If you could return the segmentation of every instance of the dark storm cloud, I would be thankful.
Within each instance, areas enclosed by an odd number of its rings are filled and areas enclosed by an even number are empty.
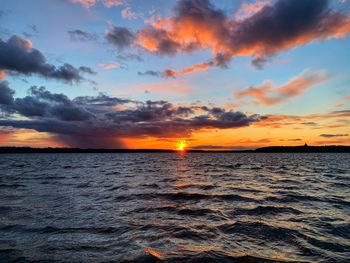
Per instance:
[[[339,38],[350,33],[350,19],[348,15],[338,10],[332,10],[328,0],[305,0],[301,1],[291,0],[278,0],[266,5],[259,11],[252,15],[240,20],[233,17],[229,17],[222,11],[217,9],[207,0],[179,0],[174,9],[174,15],[158,21],[157,26],[151,24],[137,32],[137,43],[148,51],[161,55],[171,55],[205,49],[211,49],[214,57],[212,66],[226,66],[235,56],[253,56],[253,65],[261,68],[268,57],[283,51],[318,40],[325,40],[331,38]]]
[[[14,99],[13,97],[15,92],[11,89],[10,89],[7,81],[0,81],[0,106],[5,106],[12,105],[13,103]]]
[[[92,34],[79,29],[74,29],[76,30],[69,30],[68,33],[70,37],[71,40],[76,41],[94,41],[98,39],[98,36],[96,34]]]
[[[350,135],[347,134],[321,134],[320,137],[328,138],[339,137],[346,137]]]
[[[131,100],[118,98],[114,97],[110,97],[102,93],[101,93],[97,96],[80,96],[73,99],[73,102],[79,105],[85,106],[88,107],[100,106],[111,107],[128,103],[135,103],[135,102]]]
[[[121,111],[114,111],[106,114],[106,117],[113,121],[117,123],[128,121],[135,123],[140,122],[166,121],[166,120],[174,118],[179,118],[187,116],[193,112],[191,108],[187,107],[176,107],[172,104],[166,101],[147,101],[142,103],[137,107],[132,109],[128,109]]]
[[[31,129],[41,132],[47,132],[53,134],[56,138],[70,146],[89,147],[120,147],[120,138],[127,137],[133,137],[152,136],[165,138],[190,135],[192,131],[204,128],[216,128],[221,129],[245,127],[264,118],[257,115],[249,115],[239,112],[228,111],[218,108],[191,106],[178,106],[166,101],[150,101],[142,102],[112,97],[102,94],[94,97],[90,96],[82,96],[71,100],[66,95],[51,93],[43,87],[35,87],[30,88],[28,95],[22,98],[14,98],[14,93],[8,86],[7,82],[2,81],[0,85],[1,94],[0,101],[1,111],[7,115],[7,119],[0,120],[0,126]],[[12,114],[30,118],[25,120],[11,119]]]
[[[22,38],[18,36],[14,35],[6,41],[0,40],[0,70],[7,71],[11,73],[28,75],[37,74],[43,77],[55,79],[67,82],[80,81],[84,79],[81,75],[82,72],[87,72],[87,67],[82,67],[78,69],[71,65],[66,63],[61,66],[57,67],[48,63],[47,62],[45,56],[38,50],[32,47],[32,43],[28,40]]]
[[[93,115],[83,107],[79,106],[74,103],[66,96],[62,94],[53,94],[48,91],[43,87],[38,87],[34,86],[29,89],[29,95],[23,98],[7,99],[9,103],[5,104],[11,112],[15,112],[23,116],[27,117],[50,118],[54,118],[59,120],[68,121],[80,121],[87,120],[94,117]],[[15,92],[12,93],[12,97]]]
[[[126,47],[129,47],[133,42],[135,37],[133,33],[127,29],[128,28],[122,27],[112,26],[106,36],[106,39],[111,43],[117,47],[117,48],[122,49]]]
[[[278,0],[274,6],[267,6],[255,15],[245,20],[239,25],[238,29],[233,36],[233,43],[238,44],[238,48],[249,47],[253,47],[257,44],[263,44],[262,52],[272,54],[290,45],[296,45],[295,41],[310,37],[315,38],[332,33],[332,28],[336,27],[342,23],[344,18],[341,14],[331,12],[328,6],[329,0],[320,0],[316,1],[312,0],[297,1],[293,0]],[[337,19],[336,15],[340,17]]]

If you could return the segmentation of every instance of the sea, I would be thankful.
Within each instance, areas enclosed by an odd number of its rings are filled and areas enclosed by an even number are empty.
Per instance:
[[[318,153],[226,153],[205,152],[201,153],[147,153],[49,154],[0,154],[0,262],[250,262],[350,262],[350,154]]]

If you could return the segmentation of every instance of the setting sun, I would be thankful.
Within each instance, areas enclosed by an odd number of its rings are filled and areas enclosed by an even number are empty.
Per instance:
[[[176,144],[176,150],[181,151],[185,151],[187,146],[189,143],[185,140],[179,140]]]

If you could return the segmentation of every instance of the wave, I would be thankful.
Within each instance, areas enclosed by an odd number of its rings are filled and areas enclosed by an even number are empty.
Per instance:
[[[236,194],[209,194],[194,192],[169,192],[167,193],[142,193],[126,195],[120,195],[115,197],[115,201],[131,200],[135,199],[139,200],[160,199],[164,199],[172,201],[187,200],[212,200],[214,199],[228,201],[232,201],[253,202],[257,202],[257,200],[253,198],[243,196]]]
[[[308,195],[296,194],[286,194],[282,196],[269,196],[263,199],[266,201],[272,201],[280,203],[305,202],[303,201],[318,202],[323,202],[333,204],[339,204],[347,206],[350,206],[350,201],[345,200],[341,198],[335,197],[320,197]]]
[[[346,239],[349,238],[350,232],[350,223],[346,223],[348,224],[341,224],[334,226],[333,225],[330,229],[329,227],[329,233],[333,235],[341,237]]]
[[[225,234],[239,234],[257,239],[264,240],[265,243],[269,241],[278,239],[279,240],[284,240],[290,242],[297,236],[301,233],[296,230],[268,225],[260,222],[248,222],[238,221],[232,224],[223,224],[216,227]]]
[[[62,262],[78,261],[83,262],[183,262],[291,262],[295,261],[328,262],[348,262],[350,257],[350,229],[349,216],[350,200],[348,188],[350,181],[349,155],[299,155],[231,154],[190,154],[180,157],[175,154],[154,155],[150,154],[62,155],[58,158],[53,155],[21,155],[1,156],[0,169],[0,262],[51,262],[55,260]]]
[[[0,184],[0,188],[15,188],[26,187],[26,185],[14,183],[10,184]]]
[[[197,253],[193,255],[187,256],[177,256],[165,258],[157,253],[153,252],[150,252],[145,255],[139,256],[131,260],[122,261],[122,263],[169,263],[231,263],[283,263],[290,263],[294,262],[303,263],[309,262],[311,261],[295,260],[291,260],[271,259],[249,255],[235,256],[230,255],[221,251],[211,250]]]
[[[36,228],[23,225],[6,225],[8,226],[1,227],[0,230],[3,231],[19,232],[30,233],[53,234],[70,234],[74,233],[95,234],[122,234],[127,232],[133,230],[133,227],[128,226],[112,227],[65,227],[63,228],[51,226],[40,227]]]
[[[286,214],[295,214],[297,215],[302,213],[301,211],[291,207],[268,206],[267,206],[257,206],[257,207],[250,209],[242,208],[238,208],[229,214],[232,215],[243,215],[258,216],[267,215]]]

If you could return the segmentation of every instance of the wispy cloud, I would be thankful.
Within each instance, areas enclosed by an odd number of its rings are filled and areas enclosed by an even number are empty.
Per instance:
[[[342,137],[346,137],[350,135],[346,134],[320,134],[319,136],[322,137],[327,138]]]
[[[123,4],[123,1],[121,0],[66,0],[71,3],[76,3],[80,4],[86,8],[90,8],[99,2],[103,4],[106,7],[110,8],[115,6],[119,6]]]
[[[256,0],[253,2],[243,2],[237,11],[235,17],[239,20],[247,19],[249,17],[256,14],[256,13],[260,12],[263,8],[272,4],[273,0]]]
[[[71,40],[76,41],[96,41],[98,38],[99,37],[95,34],[90,33],[79,29],[74,29],[76,30],[69,30],[68,33],[70,37]]]
[[[316,71],[306,70],[302,72],[302,73],[283,84],[279,86],[274,84],[272,81],[265,81],[261,86],[255,87],[249,87],[241,91],[236,92],[235,95],[236,99],[252,98],[254,104],[274,105],[286,102],[290,99],[297,96],[303,94],[306,90],[316,86],[322,83],[327,80],[327,75],[325,71]]]
[[[102,63],[98,65],[99,67],[104,69],[105,70],[111,70],[120,68],[120,64],[114,63]]]
[[[122,9],[121,14],[121,16],[125,19],[129,20],[133,20],[138,18],[138,15],[134,12],[132,11],[130,6],[129,6]]]
[[[138,72],[138,75],[148,75],[157,77],[168,78],[174,78],[178,76],[190,74],[195,71],[200,71],[198,70],[204,71],[208,70],[212,65],[213,63],[210,61],[208,62],[197,64],[179,71],[170,69],[163,71],[158,71],[148,70],[144,72]]]
[[[349,127],[350,123],[349,119],[350,115],[350,110],[344,110],[340,111],[333,111],[326,113],[317,114],[299,115],[282,115],[274,114],[266,115],[266,117],[259,122],[255,123],[255,126],[261,127],[278,128],[284,128],[289,127],[300,128],[302,129],[308,126],[309,127],[317,128],[318,129],[322,127],[325,128],[345,128]]]

